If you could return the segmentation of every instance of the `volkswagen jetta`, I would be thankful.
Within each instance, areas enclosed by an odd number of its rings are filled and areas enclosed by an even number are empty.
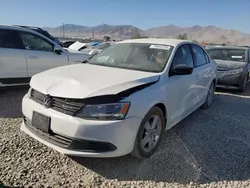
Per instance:
[[[164,131],[172,127],[199,107],[208,108],[213,103],[214,90],[216,82],[216,64],[199,45],[192,42],[170,39],[135,39],[120,42],[108,48],[90,59],[86,64],[70,65],[52,69],[33,76],[30,83],[31,88],[22,100],[22,111],[24,115],[24,119],[21,129],[34,138],[48,146],[68,155],[91,157],[113,157],[131,154],[139,158],[149,157],[156,151]]]

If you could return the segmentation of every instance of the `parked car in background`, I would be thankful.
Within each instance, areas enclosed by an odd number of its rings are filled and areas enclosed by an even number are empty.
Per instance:
[[[241,91],[245,91],[247,85],[249,80],[250,62],[250,47],[241,47],[231,46],[228,46],[224,47],[218,47],[209,49],[208,52],[209,56],[216,61],[217,65],[218,65],[217,70],[217,79],[218,77],[217,86],[220,87],[235,87]]]
[[[71,45],[75,43],[77,41],[73,40],[69,40],[67,41],[62,41],[61,44],[62,47],[67,48]]]
[[[56,43],[61,46],[61,44],[59,40],[55,37],[51,35],[46,31],[38,27],[32,26],[27,26],[15,25],[17,26],[25,28],[30,29],[39,33],[43,35]]]
[[[92,57],[87,64],[71,65],[52,69],[33,76],[30,83],[31,88],[22,100],[22,111],[25,116],[21,129],[25,132],[39,141],[67,155],[72,155],[90,157],[112,157],[125,155],[129,153],[139,158],[149,157],[155,152],[165,130],[172,127],[199,107],[208,108],[213,103],[214,90],[216,82],[216,64],[209,57],[202,47],[192,42],[170,39],[136,39],[132,40],[126,40],[109,47],[100,53]]]
[[[224,43],[220,44],[206,44],[204,48],[207,50],[213,48],[218,47],[222,47],[227,45]]]
[[[14,26],[0,26],[0,87],[7,86],[25,85],[29,83],[30,79],[33,75],[46,70],[60,66],[71,64],[80,63],[85,62],[90,56],[81,52],[75,51],[71,51],[71,53],[66,50],[62,48],[56,43],[43,35],[37,32],[22,27]]]
[[[92,45],[89,43],[84,43],[77,41],[72,44],[67,48],[64,49],[72,49],[78,51],[80,51],[87,48],[92,48]]]
[[[97,45],[81,50],[83,52],[87,53],[91,56],[95,55],[99,53],[105,49],[109,47],[114,44],[116,43],[113,42],[105,42],[101,43]]]

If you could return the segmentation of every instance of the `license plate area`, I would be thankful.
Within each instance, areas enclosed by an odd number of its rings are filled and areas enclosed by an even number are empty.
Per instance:
[[[50,131],[51,118],[49,117],[34,111],[33,113],[32,120],[32,126],[33,126],[42,131],[46,133],[49,133]]]

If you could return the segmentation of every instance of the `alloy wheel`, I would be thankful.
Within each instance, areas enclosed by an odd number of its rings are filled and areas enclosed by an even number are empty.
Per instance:
[[[147,120],[144,126],[143,135],[142,133],[141,143],[142,149],[146,152],[151,152],[156,146],[159,141],[162,129],[162,124],[161,119],[159,115],[153,115]]]

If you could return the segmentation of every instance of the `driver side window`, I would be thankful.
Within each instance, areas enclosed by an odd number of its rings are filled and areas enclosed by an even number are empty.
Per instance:
[[[21,31],[20,36],[23,42],[25,49],[29,50],[46,51],[52,52],[53,50],[53,45],[44,39],[36,35],[29,33],[22,32]]]
[[[173,60],[172,67],[178,65],[183,64],[187,65],[191,67],[194,67],[194,63],[190,47],[188,47],[190,46],[186,44],[184,45],[183,45],[179,47],[178,48],[176,52]]]

